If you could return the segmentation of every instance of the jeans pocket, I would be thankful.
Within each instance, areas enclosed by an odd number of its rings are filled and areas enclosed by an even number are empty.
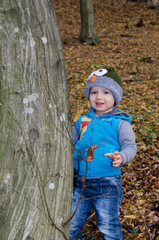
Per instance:
[[[113,187],[109,187],[102,183],[101,189],[102,191],[102,196],[107,196],[105,197],[110,196],[111,196],[111,193],[113,189],[111,188]]]
[[[118,177],[114,176],[112,178],[111,176],[110,183],[111,185],[115,187],[119,190],[120,190],[122,183],[121,182],[121,178],[120,178],[117,176]]]
[[[102,183],[102,189],[103,195],[105,195],[107,197],[119,197],[121,195],[122,191],[122,186],[120,177],[112,176],[114,177],[106,177]]]

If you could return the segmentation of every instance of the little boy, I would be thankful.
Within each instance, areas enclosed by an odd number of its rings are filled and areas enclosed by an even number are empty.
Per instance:
[[[97,225],[102,235],[104,240],[122,240],[123,238],[119,216],[119,208],[121,204],[122,194],[122,187],[120,166],[131,161],[135,157],[137,149],[136,148],[135,137],[130,122],[131,118],[128,114],[114,108],[121,100],[123,95],[123,91],[121,85],[121,79],[113,67],[106,67],[93,72],[88,78],[86,90],[86,95],[91,107],[90,111],[85,115],[80,117],[75,123],[73,127],[73,141],[75,145],[74,152],[74,167],[75,171],[72,210],[73,217],[71,221],[70,238],[72,240],[82,239],[82,230],[84,223],[89,215],[93,207],[96,211]]]

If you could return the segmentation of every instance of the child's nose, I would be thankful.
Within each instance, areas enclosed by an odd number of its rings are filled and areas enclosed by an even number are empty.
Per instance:
[[[99,93],[96,95],[97,99],[101,99],[102,98],[102,94],[100,93]]]

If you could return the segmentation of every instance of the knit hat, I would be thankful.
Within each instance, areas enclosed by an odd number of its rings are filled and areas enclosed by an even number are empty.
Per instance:
[[[104,66],[104,69],[99,69],[96,71],[92,72],[89,76],[87,81],[86,94],[87,99],[89,100],[90,90],[91,87],[96,86],[97,86],[108,89],[112,93],[115,100],[115,102],[114,106],[119,104],[119,103],[121,100],[123,95],[123,91],[121,85],[121,80],[119,76],[112,66]]]

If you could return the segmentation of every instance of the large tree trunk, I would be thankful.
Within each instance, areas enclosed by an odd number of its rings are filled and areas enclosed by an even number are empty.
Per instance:
[[[59,240],[68,238],[69,232],[69,224],[63,227],[63,223],[70,217],[71,210],[73,166],[72,159],[72,149],[70,137],[71,133],[71,121],[63,53],[52,0],[0,0],[0,6],[0,76],[0,127],[1,131],[0,138],[0,239],[5,240]]]
[[[81,23],[81,27],[80,40],[81,42],[85,42],[89,45],[95,45],[99,43],[100,42],[98,38],[98,37],[95,32],[94,21],[94,15],[93,4],[92,0],[80,0],[80,7]]]

